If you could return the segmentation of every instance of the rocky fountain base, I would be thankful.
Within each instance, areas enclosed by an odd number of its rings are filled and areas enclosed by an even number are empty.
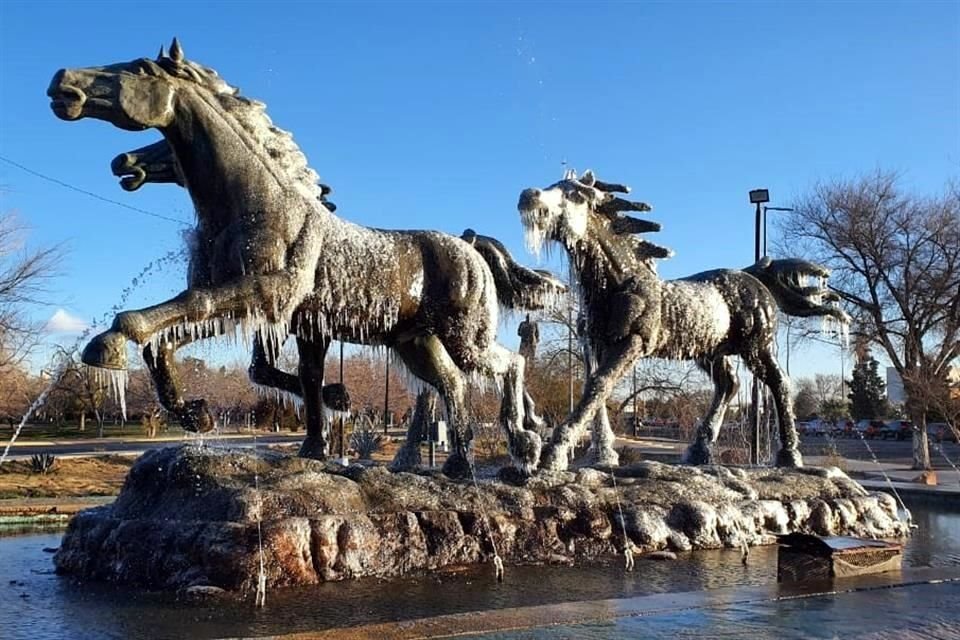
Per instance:
[[[260,564],[259,520],[268,586],[300,585],[365,576],[393,576],[491,560],[490,530],[504,562],[574,562],[622,553],[624,542],[615,492],[609,474],[591,469],[534,478],[523,487],[482,480],[479,488],[432,474],[392,473],[382,467],[339,467],[268,450],[221,449],[188,445],[155,450],[144,454],[133,467],[115,503],[83,511],[73,519],[54,560],[59,573],[170,591],[202,585],[236,591],[255,588]],[[615,470],[627,533],[635,552],[733,547],[770,543],[774,533],[803,532],[901,538],[908,530],[889,495],[869,493],[837,469],[782,470],[676,466],[647,461]]]

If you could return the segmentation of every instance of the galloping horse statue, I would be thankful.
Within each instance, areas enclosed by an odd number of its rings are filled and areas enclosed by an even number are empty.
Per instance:
[[[111,163],[111,172],[120,179],[120,186],[127,191],[136,191],[146,183],[173,184],[185,187],[186,183],[170,146],[164,139],[116,156]],[[261,337],[254,335],[252,358],[248,371],[251,381],[263,391],[272,391],[296,404],[302,404],[303,393],[301,379],[273,365],[278,356],[277,352],[269,355]],[[334,412],[343,412],[349,409],[349,394],[341,383],[324,384],[321,393],[323,407]],[[210,274],[201,270],[210,265],[201,260],[198,264],[194,262],[197,252],[189,253],[190,261],[187,270],[188,288],[200,286],[210,281]],[[319,183],[320,201],[331,212],[336,210],[336,206],[325,197],[332,191],[329,186]],[[149,369],[153,370],[154,360],[150,357],[146,361]],[[309,385],[315,377],[307,376],[302,382]],[[184,346],[190,338],[184,337],[179,346]],[[213,426],[208,423],[203,423],[203,429]],[[306,395],[311,395],[316,390],[308,390]]]
[[[570,171],[563,180],[544,189],[527,189],[521,194],[518,206],[529,248],[537,252],[545,241],[558,242],[567,252],[579,285],[590,357],[594,361],[581,400],[568,420],[556,429],[542,457],[541,469],[557,470],[566,468],[570,448],[582,435],[589,422],[605,411],[605,403],[618,382],[641,356],[693,360],[710,375],[716,388],[713,402],[684,458],[691,464],[708,464],[716,461],[712,449],[729,403],[736,395],[738,381],[730,356],[739,355],[750,370],[771,389],[777,413],[781,448],[776,455],[777,466],[802,466],[788,382],[777,362],[773,350],[776,335],[778,302],[786,313],[804,316],[827,316],[846,324],[846,313],[832,305],[825,286],[803,287],[800,280],[811,274],[824,279],[828,272],[818,265],[801,261],[760,262],[748,271],[723,269],[704,272],[680,280],[664,281],[657,276],[655,259],[669,257],[669,250],[638,238],[634,234],[660,230],[658,224],[624,215],[623,211],[650,211],[649,205],[621,199],[614,194],[629,192],[626,186],[598,181],[589,171],[579,179]]]
[[[511,263],[512,259],[504,246],[493,238],[477,234],[468,228],[461,237],[485,257],[498,283],[498,294],[521,295],[517,298],[501,299],[500,303],[510,308],[541,309],[546,301],[525,294],[531,291],[538,291],[541,285],[553,278],[548,272],[531,270]],[[111,163],[111,170],[120,180],[121,188],[134,192],[147,183],[171,183],[186,186],[170,145],[164,139],[152,144],[117,155]],[[272,365],[277,356],[269,357],[261,340],[255,337],[249,374],[251,381],[264,391],[274,391],[296,403],[302,402],[302,386],[310,384],[310,377],[303,380]],[[392,470],[412,470],[421,464],[419,445],[426,434],[424,430],[427,412],[423,407],[435,402],[435,396],[427,388],[418,392],[415,415],[418,419],[411,420],[404,444],[398,450],[391,465]],[[349,406],[349,395],[342,384],[325,384],[322,390],[324,407],[333,411],[346,411]],[[328,210],[336,212],[336,205],[326,198],[333,190],[327,185],[320,183],[321,201]],[[532,399],[525,391],[524,397],[527,422],[536,422],[535,407]],[[188,287],[199,284],[196,269],[191,266],[188,270]],[[564,290],[562,283],[554,281],[558,296]],[[539,429],[545,425],[534,424]],[[509,282],[516,279],[527,281]]]
[[[501,415],[513,461],[526,474],[536,469],[540,451],[540,436],[525,427],[522,357],[497,344],[498,282],[481,253],[462,240],[439,232],[374,230],[340,219],[322,204],[315,176],[289,134],[272,125],[261,104],[243,97],[212,70],[186,59],[176,39],[168,55],[99,67],[59,70],[48,88],[54,114],[63,119],[97,118],[129,131],[157,128],[173,150],[198,218],[192,263],[201,266],[209,280],[153,307],[117,314],[111,329],[92,339],[82,355],[88,365],[117,369],[126,368],[125,341],[143,346],[162,403],[189,429],[213,422],[203,399],[184,401],[172,373],[172,355],[185,337],[207,338],[236,328],[262,339],[269,355],[289,333],[296,334],[301,355],[301,380],[305,395],[308,435],[300,454],[325,457],[320,393],[324,358],[331,339],[390,347],[414,375],[437,389],[444,401],[455,436],[454,450],[444,467],[452,476],[468,473],[464,411],[465,374],[497,378],[504,388]],[[554,295],[549,279],[534,292],[504,292],[503,300]]]

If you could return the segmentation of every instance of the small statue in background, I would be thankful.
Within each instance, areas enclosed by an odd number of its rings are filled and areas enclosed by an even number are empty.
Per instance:
[[[525,359],[527,365],[533,361],[536,355],[536,350],[540,339],[539,328],[536,321],[531,320],[530,314],[526,314],[525,320],[520,323],[517,334],[520,338],[520,343],[519,352]]]

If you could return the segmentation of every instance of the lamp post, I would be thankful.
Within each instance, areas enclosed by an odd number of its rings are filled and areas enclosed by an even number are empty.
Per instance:
[[[340,457],[345,460],[347,456],[345,433],[345,419],[341,414],[339,417],[339,441]],[[343,386],[344,374],[344,344],[341,340],[339,347],[339,383]]]
[[[385,349],[385,379],[384,402],[384,436],[386,436],[388,432],[389,412],[389,386],[390,364],[390,349]]]
[[[751,436],[750,463],[758,466],[760,462],[760,453],[759,449],[760,439],[760,414],[759,401],[760,397],[759,380],[755,374],[753,380],[751,399],[752,412],[751,419]],[[765,189],[756,189],[749,192],[749,201],[756,205],[755,222],[755,263],[761,259],[761,239],[763,211],[763,205],[769,201],[769,191]]]
[[[763,206],[763,254],[764,256],[768,255],[767,246],[767,217],[766,215],[767,211],[776,211],[791,212],[795,210],[792,208],[785,207]]]
[[[793,208],[770,206],[765,206],[770,200],[768,189],[756,189],[749,192],[749,201],[755,205],[755,262],[759,261],[762,257],[768,255],[767,246],[767,211],[793,211]],[[761,396],[759,380],[754,375],[752,390],[752,405],[753,409],[751,443],[751,464],[759,464],[760,460],[759,444],[760,438],[760,426],[761,418],[759,405]],[[789,332],[788,334],[788,375],[789,373]]]

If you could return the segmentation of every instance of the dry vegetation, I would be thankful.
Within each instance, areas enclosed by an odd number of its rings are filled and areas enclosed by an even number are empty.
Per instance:
[[[0,499],[46,497],[55,498],[116,495],[122,486],[128,471],[136,458],[132,456],[115,456],[108,456],[58,459],[54,468],[45,474],[32,472],[29,460],[6,461],[0,469]]]

